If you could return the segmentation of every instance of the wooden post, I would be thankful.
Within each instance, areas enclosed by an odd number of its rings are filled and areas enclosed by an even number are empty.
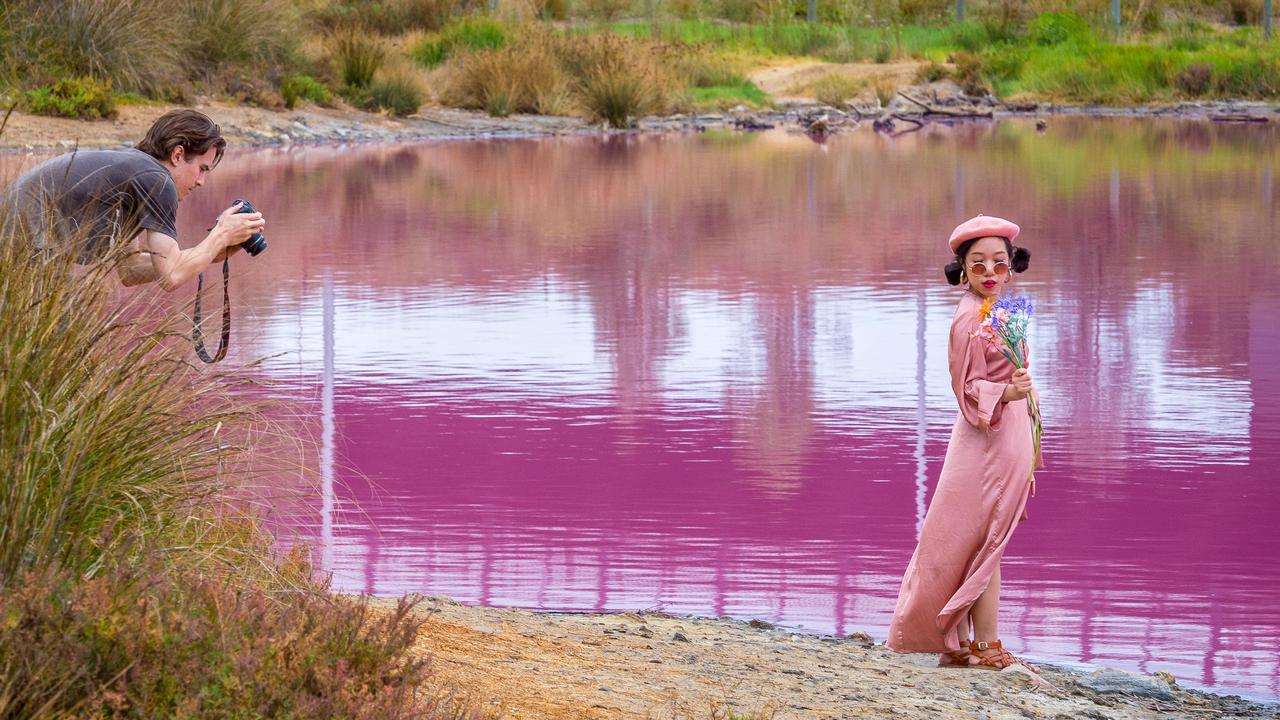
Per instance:
[[[498,0],[489,0],[489,13],[495,16],[498,4]]]
[[[965,0],[956,0],[955,8],[956,22],[964,22],[965,18]]]
[[[1121,31],[1121,19],[1120,0],[1112,0],[1112,13],[1114,26],[1117,36]]]
[[[1263,9],[1263,39],[1269,41],[1272,35],[1273,12],[1272,5],[1272,0],[1264,0]]]
[[[808,0],[808,8],[807,19],[810,24],[817,22],[817,0]]]

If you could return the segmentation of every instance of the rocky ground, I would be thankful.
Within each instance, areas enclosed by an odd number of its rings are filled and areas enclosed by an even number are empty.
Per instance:
[[[654,613],[570,614],[469,607],[438,596],[425,599],[414,611],[424,618],[415,650],[430,659],[436,677],[497,717],[526,719],[701,718],[898,718],[916,720],[943,718],[1014,719],[1280,718],[1280,707],[1181,689],[1166,676],[1155,677],[1102,669],[1089,674],[1041,665],[1041,676],[1013,669],[1002,671],[936,668],[936,655],[896,655],[860,632],[846,638],[798,634],[758,621],[680,617]],[[376,607],[389,608],[395,601],[375,600]]]

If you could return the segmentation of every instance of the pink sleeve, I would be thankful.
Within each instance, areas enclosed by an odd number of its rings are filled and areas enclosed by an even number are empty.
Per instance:
[[[998,426],[1004,404],[1000,401],[1007,384],[988,381],[984,339],[970,337],[970,333],[976,328],[975,317],[963,314],[956,317],[951,330],[949,353],[949,363],[953,386],[961,411],[967,422],[980,429]]]

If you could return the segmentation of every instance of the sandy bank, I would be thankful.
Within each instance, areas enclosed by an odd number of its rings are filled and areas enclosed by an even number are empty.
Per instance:
[[[501,710],[505,718],[729,718],[734,716],[788,718],[982,718],[1115,719],[1280,717],[1280,707],[1186,690],[1147,675],[1127,678],[1149,687],[1122,692],[1102,692],[1085,687],[1087,674],[1043,665],[1040,679],[1023,672],[936,668],[933,655],[898,655],[866,640],[797,634],[758,622],[681,617],[650,613],[598,614],[543,613],[462,606],[444,597],[424,599],[416,611],[425,619],[415,647],[431,659],[436,676],[477,700],[477,705]],[[394,601],[374,600],[377,607],[390,607]]]

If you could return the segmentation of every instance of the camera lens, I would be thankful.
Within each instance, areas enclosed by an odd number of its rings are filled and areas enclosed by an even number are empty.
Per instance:
[[[267,242],[262,234],[257,233],[244,242],[242,246],[247,254],[251,256],[256,256],[262,252],[267,248]]]
[[[256,233],[241,245],[249,256],[256,256],[262,252],[267,248],[267,242],[264,236],[260,233]],[[251,213],[256,212],[252,205],[246,200],[238,199],[233,202],[233,206],[237,203],[241,203],[242,207],[236,213]]]

